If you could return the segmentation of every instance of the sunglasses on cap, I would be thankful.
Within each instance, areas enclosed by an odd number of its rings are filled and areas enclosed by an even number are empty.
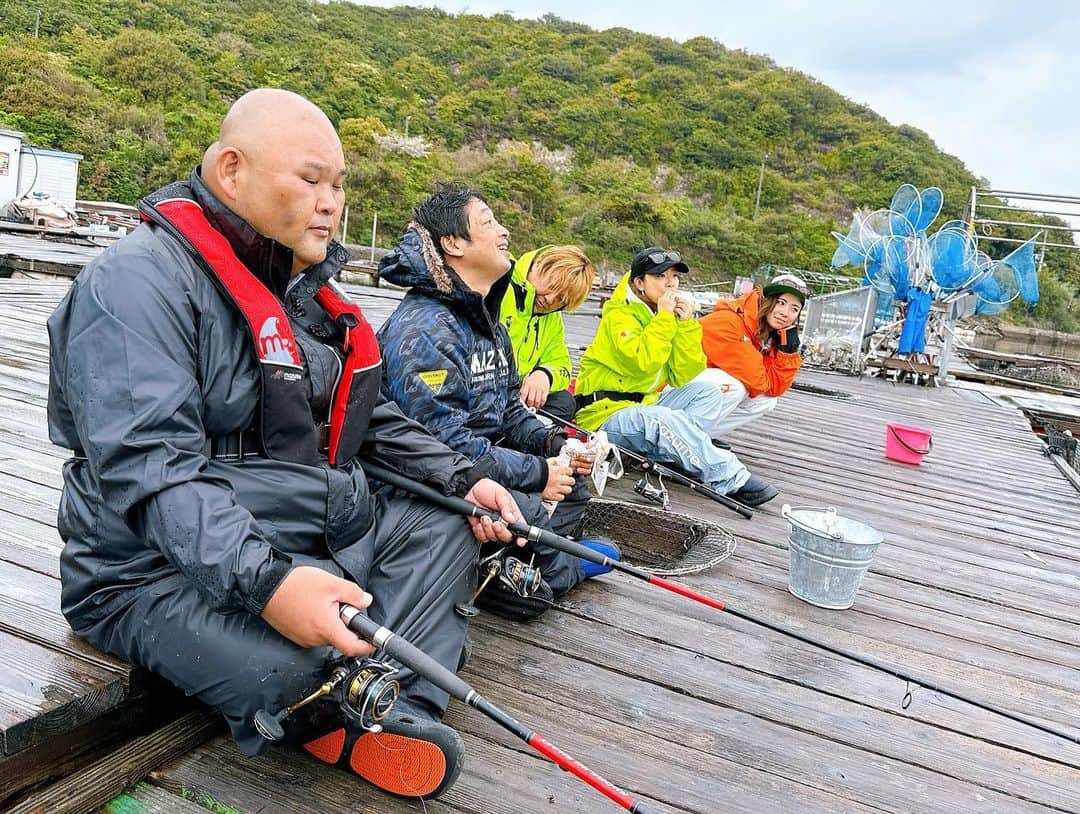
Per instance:
[[[658,265],[670,261],[676,263],[682,262],[681,255],[676,251],[670,250],[650,253],[646,256],[649,262],[654,265]]]

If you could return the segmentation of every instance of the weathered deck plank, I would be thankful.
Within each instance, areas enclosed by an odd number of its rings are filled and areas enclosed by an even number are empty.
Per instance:
[[[793,391],[769,417],[729,437],[740,458],[781,488],[782,497],[747,521],[676,486],[671,489],[675,509],[720,521],[741,537],[736,555],[709,572],[685,579],[737,608],[1080,736],[1080,609],[1080,496],[1046,458],[1019,411],[975,391],[931,390],[808,373],[803,380],[853,395],[843,402]],[[617,783],[668,812],[820,811],[825,812],[1080,812],[1080,747],[918,686],[910,709],[899,707],[907,686],[895,678],[615,574],[575,591],[540,621],[521,626],[482,616],[474,626],[474,657],[463,675],[493,700]],[[131,672],[74,638],[58,611],[56,509],[65,452],[48,446],[45,424],[47,345],[43,324],[66,285],[0,281],[0,638],[0,645],[18,656],[0,671],[0,688],[15,692],[0,709],[5,735],[29,737],[32,749],[0,760],[0,774],[51,748],[31,719],[89,727],[98,710],[130,697]],[[425,804],[388,798],[303,754],[281,749],[257,759],[243,758],[224,736],[160,769],[131,798],[163,813],[231,806],[238,811],[509,812],[604,811],[614,808],[473,711],[453,704],[448,719],[466,735],[466,774],[444,799]],[[787,528],[779,503],[837,506],[841,513],[877,526],[886,536],[852,610],[837,613],[805,605],[787,593]],[[886,462],[882,455],[886,420],[933,428],[936,448],[917,469]],[[392,310],[401,294],[382,289],[361,303],[375,324]],[[570,342],[583,344],[598,320],[590,315],[571,317]],[[632,479],[611,487],[615,497],[631,497]]]

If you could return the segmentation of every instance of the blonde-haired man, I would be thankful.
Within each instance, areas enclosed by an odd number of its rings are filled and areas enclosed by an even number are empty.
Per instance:
[[[572,368],[561,311],[575,311],[586,299],[592,287],[595,274],[593,264],[579,247],[568,245],[548,245],[524,254],[514,262],[510,284],[502,301],[500,318],[510,337],[521,382],[520,399],[528,407],[541,408],[565,421],[572,421],[575,409],[573,397],[568,391]]]

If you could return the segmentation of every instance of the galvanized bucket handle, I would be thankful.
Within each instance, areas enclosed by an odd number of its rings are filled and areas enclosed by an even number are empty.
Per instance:
[[[793,507],[788,504],[783,504],[781,510],[781,514],[791,525],[796,526],[807,532],[820,536],[825,533],[831,538],[836,540],[843,541],[844,537],[843,533],[837,530],[827,531],[809,526],[803,523],[791,516],[791,512],[796,511],[806,511],[823,512],[829,514],[834,518],[838,517],[835,506],[821,507],[801,506]],[[827,526],[832,524],[827,523]]]
[[[929,434],[927,440],[928,445],[925,450],[920,450],[913,447],[906,442],[896,430],[894,426],[887,426],[895,440],[910,452],[923,456],[929,454],[933,448],[933,439]]]

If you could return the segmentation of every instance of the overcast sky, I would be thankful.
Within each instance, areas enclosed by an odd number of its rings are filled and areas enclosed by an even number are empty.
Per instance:
[[[703,34],[727,46],[767,55],[780,66],[794,68],[815,77],[856,102],[866,104],[895,124],[909,123],[925,131],[943,150],[959,157],[971,171],[1000,189],[1080,196],[1080,2],[1065,0],[1028,0],[1024,2],[953,0],[889,2],[770,0],[666,0],[660,3],[607,0],[440,0],[436,3],[415,1],[409,5],[438,6],[447,11],[485,14],[508,12],[519,18],[538,18],[547,12],[600,29],[621,26],[682,41]],[[372,5],[393,6],[401,3],[379,0]]]

